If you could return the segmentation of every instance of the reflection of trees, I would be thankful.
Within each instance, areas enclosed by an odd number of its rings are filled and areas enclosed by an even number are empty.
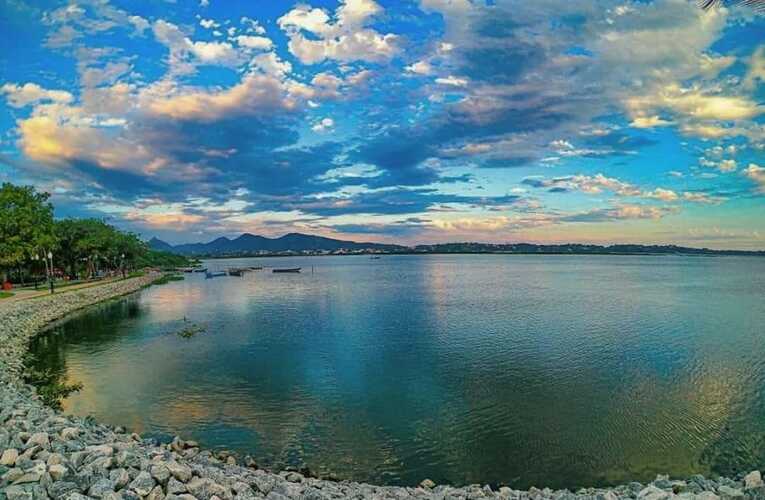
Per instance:
[[[101,345],[105,342],[115,341],[119,333],[115,325],[128,318],[137,318],[142,312],[136,296],[108,302],[93,308],[89,308],[83,313],[55,326],[32,341],[24,359],[25,373],[24,377],[26,382],[34,386],[45,404],[61,410],[63,400],[84,387],[80,382],[69,383],[66,362],[66,346],[84,343],[95,343]]]

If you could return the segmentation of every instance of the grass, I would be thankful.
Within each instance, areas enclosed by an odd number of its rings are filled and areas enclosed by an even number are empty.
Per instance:
[[[12,292],[0,291],[0,299],[3,299],[12,297],[14,295]]]
[[[188,339],[193,337],[200,333],[204,333],[207,327],[194,323],[189,322],[184,316],[184,326],[179,330],[175,333],[180,337]]]
[[[152,282],[153,285],[161,285],[166,284],[170,282],[177,281],[182,281],[186,278],[179,274],[165,274]]]

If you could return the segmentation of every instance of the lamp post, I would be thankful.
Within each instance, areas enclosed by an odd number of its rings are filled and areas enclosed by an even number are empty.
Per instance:
[[[53,255],[51,251],[48,251],[47,256],[49,263],[49,277],[50,291],[52,295],[54,292],[54,286],[53,263]]]
[[[121,255],[121,259],[120,266],[122,274],[123,279],[125,279],[126,276],[124,263],[125,255],[123,252]]]
[[[36,272],[33,268],[34,283],[35,289],[36,290],[38,290],[38,282]],[[33,262],[39,262],[39,255],[35,253],[32,257]]]

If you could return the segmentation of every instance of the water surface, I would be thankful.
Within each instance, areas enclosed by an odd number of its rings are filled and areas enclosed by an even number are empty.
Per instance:
[[[576,256],[386,256],[376,261],[363,256],[208,261],[211,269],[240,265],[303,266],[301,275],[272,274],[268,269],[244,276],[206,280],[199,274],[97,307],[57,327],[33,345],[38,367],[52,368],[85,388],[64,401],[65,411],[156,435],[179,434],[210,446],[237,450],[270,467],[305,466],[323,475],[388,484],[414,484],[425,478],[458,484],[479,482],[568,487],[653,479],[658,472],[680,476],[745,471],[765,464],[765,259],[727,257]],[[189,322],[204,325],[207,331],[187,339],[174,334]]]

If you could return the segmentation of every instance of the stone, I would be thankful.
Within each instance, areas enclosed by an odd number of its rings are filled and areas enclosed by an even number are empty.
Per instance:
[[[162,485],[166,485],[171,475],[170,471],[166,465],[162,463],[158,463],[151,466],[150,471],[151,475],[156,481]]]
[[[10,486],[4,492],[8,500],[33,500],[32,493],[18,486]]]
[[[24,474],[13,481],[14,485],[39,482],[43,478],[41,473],[34,471],[24,473]]]
[[[79,487],[76,483],[72,482],[64,481],[56,481],[49,485],[47,489],[48,493],[52,498],[57,499],[61,499],[74,492],[79,492]]]
[[[760,470],[756,470],[751,472],[744,477],[745,489],[752,489],[759,488],[765,485],[762,478]]]
[[[65,500],[91,500],[86,496],[76,492],[70,494],[65,497]]]
[[[68,469],[64,465],[60,464],[53,464],[48,468],[48,472],[51,476],[54,481],[59,481],[63,479],[68,473]]]
[[[17,459],[19,455],[18,450],[11,448],[5,450],[0,458],[0,465],[11,467],[14,466]]]
[[[164,464],[167,469],[173,477],[179,481],[186,483],[191,480],[192,476],[192,472],[191,468],[186,465],[181,464],[176,461],[171,461]]]
[[[61,454],[57,453],[51,453],[48,457],[46,461],[47,465],[51,466],[54,465],[61,464],[64,462],[64,458]]]
[[[149,473],[145,471],[141,471],[134,480],[130,483],[129,488],[136,492],[139,495],[143,497],[149,494],[155,486],[155,482]]]
[[[727,485],[723,485],[718,488],[718,493],[722,499],[730,498],[740,498],[744,497],[744,493],[740,490]]]
[[[424,479],[420,484],[421,487],[427,489],[431,489],[435,487],[436,483],[433,481],[429,479]]]
[[[50,448],[50,442],[48,434],[44,432],[39,432],[34,434],[28,439],[27,443],[27,447],[31,447],[36,445],[42,447],[40,448],[46,449]]]
[[[653,485],[649,485],[638,493],[637,498],[641,500],[661,500],[666,498],[670,495],[667,492]]]
[[[146,496],[146,500],[164,500],[165,496],[162,487],[158,485],[150,492],[148,496]]]
[[[226,489],[210,479],[204,478],[193,478],[186,486],[188,492],[200,500],[210,500],[212,496],[226,497]]]
[[[705,491],[695,495],[695,500],[719,500],[720,497],[716,494],[710,491]]]
[[[61,438],[64,440],[69,440],[76,439],[81,431],[77,428],[73,427],[68,427],[63,429],[60,433]]]
[[[114,492],[113,484],[111,480],[106,478],[101,478],[94,483],[88,490],[88,495],[92,497],[102,498],[108,493]]]
[[[113,469],[110,473],[110,479],[112,483],[114,490],[120,490],[127,486],[130,481],[130,476],[126,470],[121,468],[119,469]]]
[[[180,481],[174,477],[171,477],[167,484],[167,493],[170,494],[179,495],[187,491],[185,484]]]

